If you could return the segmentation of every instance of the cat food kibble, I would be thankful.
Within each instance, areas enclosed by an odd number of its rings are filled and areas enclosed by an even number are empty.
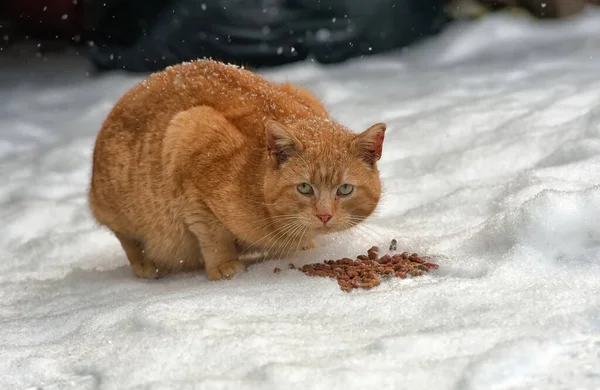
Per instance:
[[[425,261],[430,258],[420,256],[416,253],[409,254],[405,252],[398,254],[386,254],[380,257],[378,247],[374,246],[367,250],[367,255],[358,255],[356,261],[346,257],[338,260],[326,260],[322,263],[314,263],[305,265],[298,269],[309,276],[326,277],[335,279],[342,290],[348,292],[357,288],[370,289],[381,284],[381,277],[388,278],[393,276],[404,279],[409,275],[416,277],[439,267],[437,264]],[[391,253],[395,250],[397,243],[395,239],[390,246]],[[289,268],[295,268],[292,263]]]

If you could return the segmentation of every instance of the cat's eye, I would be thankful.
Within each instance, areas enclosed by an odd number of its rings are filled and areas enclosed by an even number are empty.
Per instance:
[[[314,192],[312,187],[310,184],[306,183],[300,183],[302,184],[298,184],[296,188],[297,188],[298,192],[304,195],[309,195],[313,193]]]
[[[354,185],[348,184],[344,184],[337,188],[337,195],[340,196],[347,196],[351,194],[354,190]]]

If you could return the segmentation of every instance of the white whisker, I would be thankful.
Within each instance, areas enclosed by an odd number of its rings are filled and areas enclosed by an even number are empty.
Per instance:
[[[292,242],[295,237],[296,233],[300,231],[305,225],[301,223],[297,226],[298,227],[289,233],[287,238],[282,244],[280,250],[277,251],[277,255],[278,257],[280,252],[282,256],[284,256],[285,250],[290,242]]]
[[[275,236],[270,239],[264,246],[265,249],[270,243],[272,243],[271,244],[266,251],[267,254],[270,254],[275,245],[279,243],[280,240],[284,237],[291,231],[301,224],[297,220],[285,225],[285,229],[281,229],[281,231]]]
[[[301,217],[294,215],[292,216],[278,216],[274,217],[276,220],[270,222],[265,225],[259,226],[254,228],[251,232],[253,232],[258,229],[264,229],[273,225],[274,224],[284,221],[292,221],[296,220]],[[277,228],[266,234],[245,248],[241,253],[245,253],[252,248],[261,241],[274,234],[289,224],[284,224],[281,228]]]

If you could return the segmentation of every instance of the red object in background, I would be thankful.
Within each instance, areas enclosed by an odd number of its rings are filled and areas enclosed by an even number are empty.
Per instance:
[[[0,15],[9,20],[14,27],[22,34],[41,39],[69,39],[82,33],[83,25],[83,13],[82,0],[0,0]]]

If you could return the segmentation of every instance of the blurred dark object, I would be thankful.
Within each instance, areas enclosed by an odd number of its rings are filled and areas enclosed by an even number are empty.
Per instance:
[[[0,0],[0,20],[2,21],[3,39],[16,41],[21,38],[62,41],[78,40],[83,32],[83,14],[80,0]]]
[[[511,7],[517,7],[525,9],[537,18],[551,19],[562,18],[574,15],[582,11],[587,3],[597,4],[599,0],[478,0],[482,3],[490,6]]]
[[[478,0],[447,0],[445,7],[445,12],[451,19],[455,20],[476,19],[485,16],[490,9],[490,7],[483,4]]]
[[[87,0],[84,5],[86,36],[94,43],[89,56],[98,69],[123,69],[136,72],[154,71],[179,62],[205,57],[257,67],[270,66],[303,60],[311,54],[320,63],[337,63],[353,57],[378,53],[411,44],[419,39],[439,32],[448,20],[443,10],[445,0],[313,0],[160,0],[156,1],[138,0]]]
[[[304,60],[310,56],[320,63],[338,63],[350,58],[384,52],[413,44],[422,38],[438,33],[453,19],[474,19],[496,10],[527,10],[526,14],[542,18],[561,18],[579,13],[587,3],[598,4],[599,0],[282,0],[0,0],[0,50],[18,40],[35,40],[40,51],[56,50],[74,44],[87,46],[85,51],[98,70],[122,69],[137,72],[155,71],[183,61],[207,57],[257,68]]]

